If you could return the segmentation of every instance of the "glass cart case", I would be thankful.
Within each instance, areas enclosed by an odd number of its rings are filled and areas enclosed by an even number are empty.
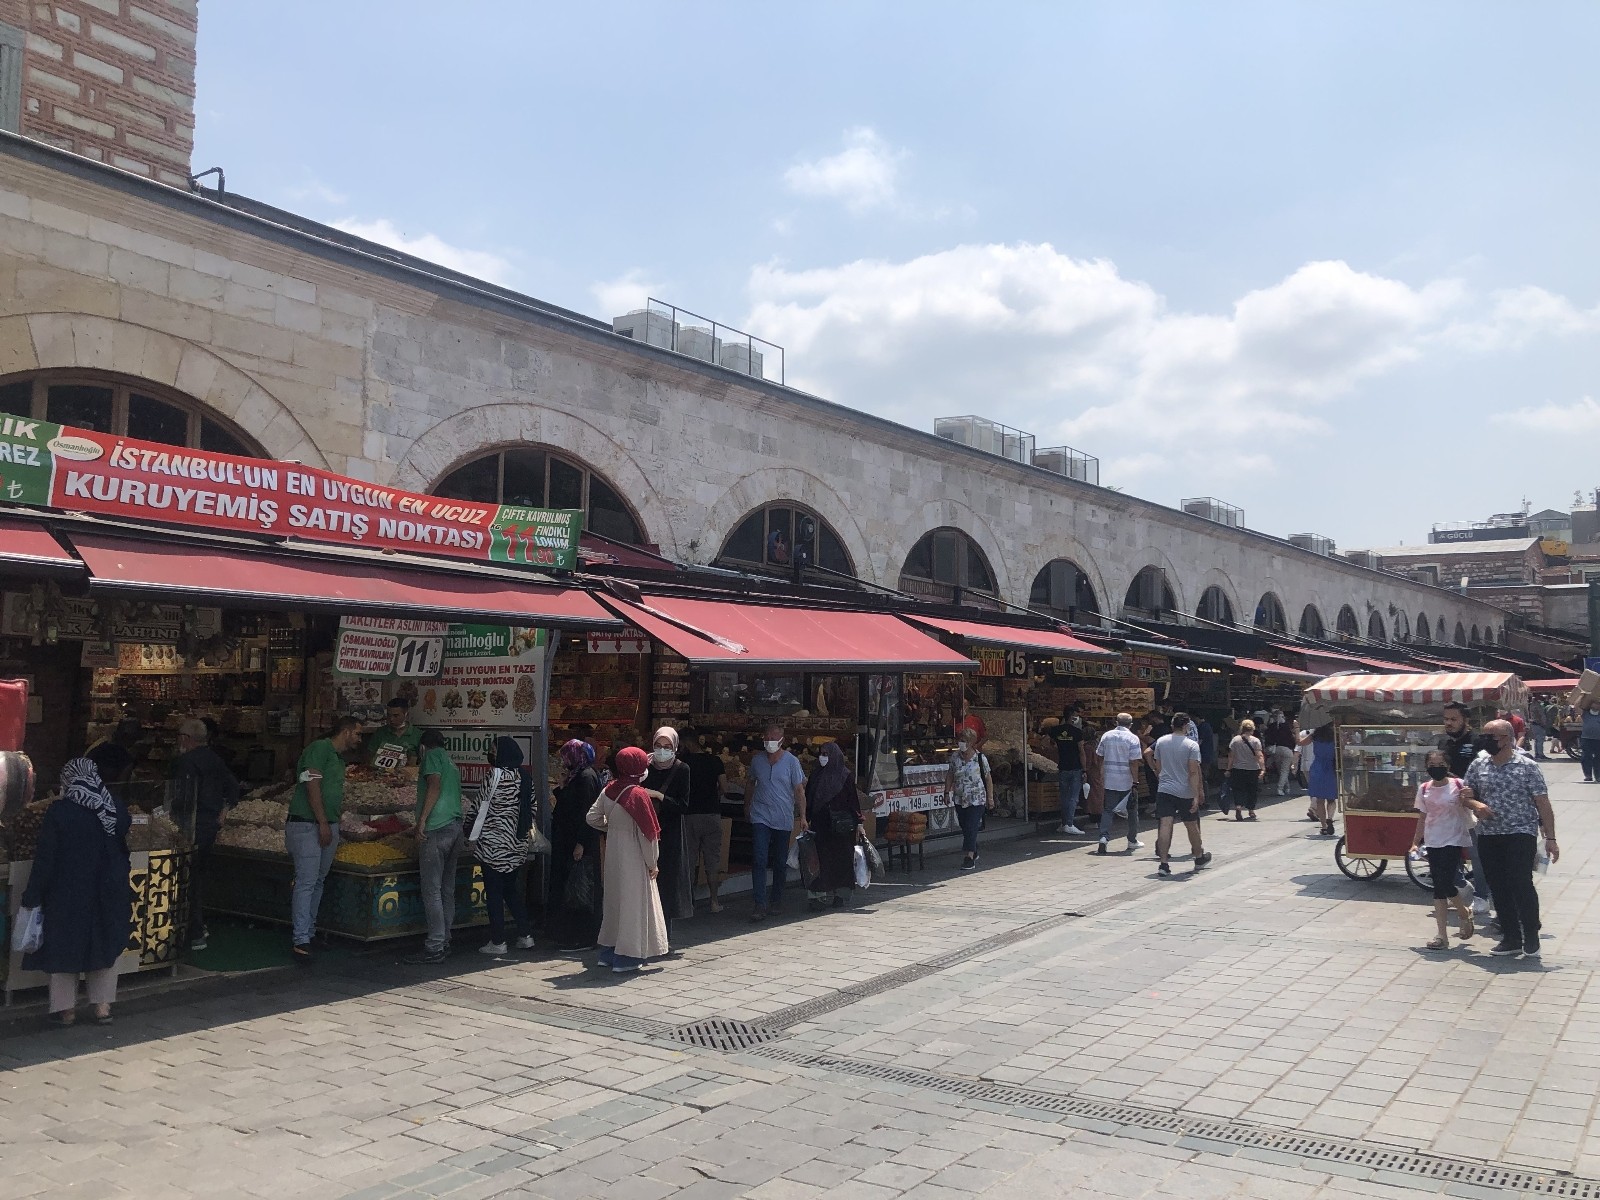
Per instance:
[[[1382,874],[1390,860],[1405,860],[1411,849],[1418,818],[1414,806],[1418,786],[1426,779],[1426,755],[1441,745],[1444,735],[1443,725],[1347,724],[1337,729],[1339,797],[1345,831],[1335,848],[1336,863],[1349,878],[1367,880]]]

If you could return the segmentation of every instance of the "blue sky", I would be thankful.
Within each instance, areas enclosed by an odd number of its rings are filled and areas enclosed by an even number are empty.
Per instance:
[[[1348,547],[1422,541],[1433,521],[1473,519],[1520,504],[1565,507],[1575,489],[1600,487],[1600,222],[1599,74],[1592,69],[1600,5],[1459,3],[614,4],[274,0],[274,4],[202,6],[195,167],[225,166],[231,188],[604,318],[655,295],[785,345],[790,384],[927,429],[934,414],[980,413],[1101,457],[1102,481],[1162,502],[1210,494],[1244,507],[1249,526],[1276,534],[1317,531]]]

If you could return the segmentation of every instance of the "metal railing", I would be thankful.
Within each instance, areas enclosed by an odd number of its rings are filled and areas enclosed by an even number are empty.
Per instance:
[[[707,317],[654,298],[647,298],[646,307],[613,319],[613,332],[737,372],[783,385],[786,380],[785,352],[783,347]]]

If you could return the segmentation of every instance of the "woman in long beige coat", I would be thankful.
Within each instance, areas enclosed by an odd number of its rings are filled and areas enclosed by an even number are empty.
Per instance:
[[[647,753],[636,747],[626,747],[616,754],[616,779],[604,789],[587,814],[588,824],[606,834],[603,856],[603,910],[597,965],[620,974],[637,971],[649,959],[664,956],[669,950],[667,929],[657,886],[660,825],[648,793],[640,786],[650,765]]]

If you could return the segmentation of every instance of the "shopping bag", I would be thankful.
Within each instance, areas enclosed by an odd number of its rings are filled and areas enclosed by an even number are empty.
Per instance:
[[[854,875],[856,887],[860,889],[868,888],[871,884],[870,869],[862,845],[858,843],[854,848]]]
[[[885,868],[881,857],[874,844],[863,837],[859,843],[869,866],[872,875],[881,879],[885,873]]]
[[[26,954],[38,951],[42,947],[43,933],[42,909],[38,907],[18,909],[12,939],[12,949],[17,952]]]
[[[814,835],[808,830],[795,839],[794,848],[797,857],[800,880],[803,887],[809,890],[820,873],[820,863]]]
[[[597,867],[591,856],[587,855],[572,866],[567,877],[562,899],[562,910],[576,914],[591,914],[596,911],[598,886]]]
[[[787,860],[787,868],[798,871],[800,866],[799,855],[800,851],[799,840],[798,838],[790,843]]]
[[[524,861],[532,861],[535,857],[550,853],[551,849],[551,843],[547,836],[536,825],[532,825],[529,830],[523,845],[523,855]]]

